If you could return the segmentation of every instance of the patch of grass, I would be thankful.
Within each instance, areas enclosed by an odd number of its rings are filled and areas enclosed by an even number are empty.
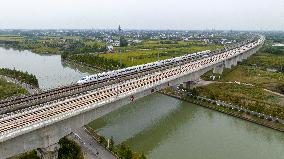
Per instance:
[[[161,60],[167,59],[192,53],[207,50],[214,50],[222,47],[223,46],[215,45],[210,45],[206,46],[198,46],[184,47],[186,48],[172,46],[171,48],[155,49],[151,49],[151,47],[147,48],[150,50],[145,50],[133,49],[130,51],[124,51],[122,54],[122,62],[126,67],[138,65],[156,61]],[[120,55],[118,51],[117,53],[111,53],[98,55],[102,57],[103,57],[107,59],[111,59],[117,61],[121,60],[120,59]],[[164,45],[176,45],[174,44],[161,44]],[[161,47],[163,46],[158,45]]]
[[[84,158],[82,153],[81,148],[76,142],[68,139],[64,137],[65,138],[63,138],[59,140],[60,148],[58,152],[58,159],[82,159]]]
[[[24,37],[15,35],[0,35],[0,43],[1,41],[4,42],[4,41],[11,42],[22,42],[24,39]]]
[[[284,53],[278,54],[277,55],[270,53],[258,53],[253,56],[246,61],[244,61],[243,65],[252,66],[258,67],[263,69],[270,68],[275,68],[281,71],[284,67]]]
[[[7,159],[39,159],[41,158],[37,156],[37,153],[34,149],[33,151],[28,152],[12,157]]]
[[[13,69],[13,70],[6,68],[0,68],[0,75],[2,75],[10,77],[16,79],[21,82],[29,84],[33,86],[38,87],[38,81],[35,75],[31,74],[27,73],[29,72],[24,72]]]
[[[281,55],[273,55],[259,52],[251,57],[247,60],[234,67],[231,69],[224,69],[224,71],[222,75],[217,74],[213,74],[213,72],[212,71],[208,72],[202,76],[203,79],[208,80],[213,80],[209,77],[212,75],[218,77],[214,80],[225,82],[232,81],[236,81],[244,83],[248,83],[280,93],[284,93],[284,75],[281,71],[282,71],[282,65],[284,65],[284,55],[280,56]],[[275,72],[270,72],[266,70],[268,68],[276,68],[280,71]]]
[[[27,91],[23,88],[15,84],[7,82],[6,80],[0,78],[0,100],[3,99],[13,96],[27,94]]]

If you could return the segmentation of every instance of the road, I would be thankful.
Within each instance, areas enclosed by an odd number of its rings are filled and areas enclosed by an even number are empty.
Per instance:
[[[73,132],[73,134],[68,137],[70,137],[76,141],[80,146],[82,149],[84,156],[84,158],[89,159],[117,159],[116,157],[105,148],[98,143],[95,139],[87,133],[84,127],[81,127]]]

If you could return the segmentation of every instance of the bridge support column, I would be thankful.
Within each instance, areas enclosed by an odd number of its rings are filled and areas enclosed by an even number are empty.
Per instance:
[[[242,58],[246,60],[250,55],[249,54],[251,53],[245,53],[247,54],[242,54]]]
[[[238,60],[237,56],[236,58],[235,56],[232,60],[232,66],[237,66]]]
[[[237,62],[242,62],[243,58],[243,54],[240,54],[240,55],[236,57]]]
[[[37,149],[37,155],[42,159],[57,159],[58,157],[58,151],[60,147],[60,145],[59,144],[55,144],[53,145],[52,145],[46,148],[41,148]]]
[[[223,72],[224,65],[223,67],[223,65],[219,65],[219,66],[214,67],[213,72],[215,74],[222,74]]]
[[[182,87],[185,89],[191,89],[195,88],[197,83],[199,82],[195,81],[189,81],[187,82],[183,82]]]
[[[226,68],[231,69],[232,65],[232,60],[230,59],[227,60],[226,59],[224,63],[225,67]]]

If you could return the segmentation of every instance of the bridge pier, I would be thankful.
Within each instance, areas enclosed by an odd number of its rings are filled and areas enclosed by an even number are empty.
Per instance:
[[[215,67],[214,66],[213,73],[216,74],[222,74],[223,72],[224,65],[220,65]]]
[[[236,61],[238,62],[242,62],[243,60],[243,54],[240,54],[240,55],[236,57]]]
[[[233,58],[232,59],[232,66],[237,66],[238,60],[238,56]]]
[[[58,151],[60,147],[60,146],[57,142],[57,144],[52,145],[46,148],[38,148],[37,151],[37,155],[42,159],[57,159],[58,157]]]
[[[183,82],[182,87],[185,89],[192,89],[196,87],[198,82],[197,80],[195,81],[193,81]]]
[[[232,60],[230,59],[224,61],[225,68],[231,69],[232,65]]]

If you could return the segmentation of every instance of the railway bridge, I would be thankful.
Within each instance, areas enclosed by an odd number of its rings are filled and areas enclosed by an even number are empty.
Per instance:
[[[213,73],[222,73],[224,67],[230,68],[255,53],[264,43],[264,36],[258,36],[253,40],[247,41],[244,43],[221,50],[212,52],[210,56],[203,57],[193,60],[182,60],[178,62],[148,69],[99,81],[78,85],[72,85],[51,90],[50,91],[19,98],[0,101],[0,158],[7,158],[17,154],[32,150],[37,149],[42,158],[57,158],[58,143],[59,139],[69,134],[73,131],[108,113],[117,109],[135,100],[167,87],[182,84],[188,88],[192,81],[199,79],[201,75],[213,69]]]

